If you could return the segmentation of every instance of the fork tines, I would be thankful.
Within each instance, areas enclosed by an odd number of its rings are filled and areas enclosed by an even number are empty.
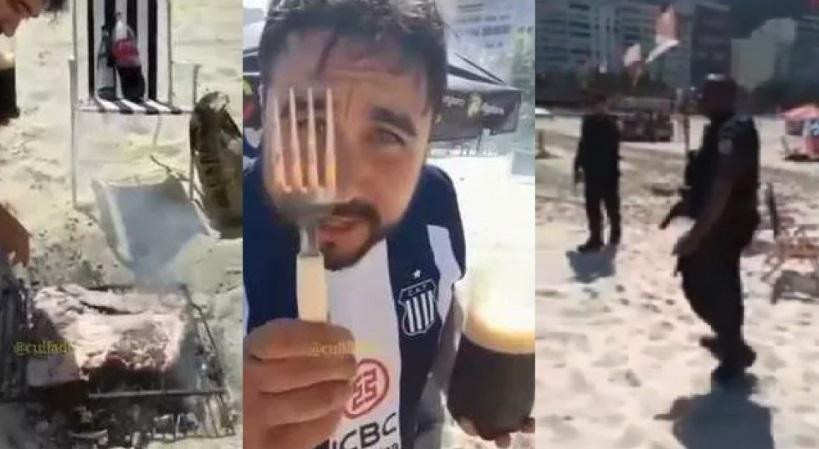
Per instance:
[[[269,96],[265,111],[265,128],[266,150],[269,156],[268,163],[272,164],[272,181],[274,192],[280,194],[307,196],[313,201],[328,201],[335,196],[336,182],[336,165],[334,119],[332,90],[327,88],[324,94],[325,114],[323,136],[317,131],[315,99],[313,88],[306,89],[306,143],[301,141],[305,133],[302,128],[304,111],[299,111],[295,89],[291,88],[288,90],[287,107],[287,115],[283,114],[278,96],[274,92]],[[289,135],[286,144],[282,131],[282,114],[289,120]],[[319,148],[319,140],[323,137],[324,147],[322,152]]]

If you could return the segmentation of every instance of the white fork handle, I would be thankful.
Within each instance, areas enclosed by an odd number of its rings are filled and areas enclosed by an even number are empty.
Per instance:
[[[299,317],[301,320],[313,322],[324,322],[328,321],[328,309],[327,290],[323,255],[320,254],[316,255],[299,255],[297,258],[297,300]]]

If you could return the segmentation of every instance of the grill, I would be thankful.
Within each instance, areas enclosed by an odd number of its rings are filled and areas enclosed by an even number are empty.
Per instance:
[[[186,337],[175,374],[137,374],[103,369],[87,382],[43,389],[28,387],[26,380],[26,365],[29,357],[15,355],[14,346],[19,342],[30,341],[32,325],[32,302],[39,285],[15,278],[7,273],[0,273],[0,393],[0,403],[22,403],[33,421],[48,420],[55,428],[52,438],[62,447],[75,449],[117,447],[142,448],[151,440],[173,441],[190,437],[213,438],[234,435],[238,415],[229,404],[223,367],[214,338],[201,307],[194,303],[187,288],[183,285],[161,288],[165,292],[173,288],[184,300],[191,331]],[[133,285],[102,285],[88,290],[122,293],[136,290]]]
[[[11,272],[0,261],[0,403],[17,402],[25,400],[27,392],[25,374],[26,357],[15,354],[15,343],[29,340],[30,306],[31,299],[30,290],[21,287],[23,282],[15,278]]]

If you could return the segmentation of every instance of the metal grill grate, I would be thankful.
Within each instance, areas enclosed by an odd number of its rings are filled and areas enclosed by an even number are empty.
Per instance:
[[[0,403],[19,402],[24,401],[27,395],[25,376],[25,369],[27,357],[23,354],[16,354],[15,344],[27,341],[30,318],[30,290],[23,287],[23,281],[15,277],[7,267],[0,261]]]
[[[141,447],[150,440],[175,440],[189,437],[212,438],[234,435],[237,415],[229,404],[223,367],[214,338],[201,307],[194,303],[188,290],[184,285],[161,288],[166,293],[170,288],[181,294],[186,303],[191,329],[179,362],[184,372],[193,374],[184,378],[158,375],[123,389],[122,382],[97,382],[87,385],[73,407],[75,413],[88,416],[88,426],[68,426],[62,436],[66,444],[76,445],[83,441],[92,441],[104,448],[109,444],[126,444],[132,447]],[[45,402],[49,396],[27,387],[25,376],[26,357],[15,357],[13,350],[14,343],[27,341],[32,327],[31,300],[36,289],[10,276],[0,277],[2,292],[0,299],[0,347],[4,348],[0,356],[0,402]],[[135,290],[132,285],[103,285],[90,290],[123,293]]]

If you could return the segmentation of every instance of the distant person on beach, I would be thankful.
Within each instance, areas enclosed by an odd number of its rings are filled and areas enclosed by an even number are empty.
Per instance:
[[[703,337],[699,343],[721,361],[711,375],[715,381],[722,383],[741,376],[755,361],[756,355],[743,338],[743,304],[740,271],[740,254],[749,243],[759,223],[757,204],[760,147],[758,133],[752,120],[736,115],[734,107],[737,93],[737,84],[731,78],[723,75],[710,75],[706,79],[699,106],[710,122],[704,130],[702,148],[690,157],[685,174],[687,189],[686,208],[689,215],[696,220],[695,225],[675,245],[674,252],[678,257],[678,268],[682,275],[683,290],[694,312],[711,327],[715,335]]]
[[[620,198],[619,189],[619,151],[620,135],[616,119],[607,112],[607,98],[602,94],[593,96],[591,111],[583,117],[580,140],[574,162],[574,175],[575,183],[584,182],[585,206],[590,236],[587,242],[576,248],[582,253],[599,251],[604,245],[602,234],[602,220],[601,205],[605,206],[610,228],[609,245],[614,246],[619,244],[621,237]]]
[[[14,35],[20,23],[25,20],[38,17],[42,12],[56,12],[62,10],[66,4],[66,0],[0,0],[0,31],[6,38]],[[29,235],[25,228],[10,212],[0,205],[0,257],[11,257],[10,262],[14,264],[20,263],[27,265],[29,261]],[[0,126],[7,125],[7,121]]]

